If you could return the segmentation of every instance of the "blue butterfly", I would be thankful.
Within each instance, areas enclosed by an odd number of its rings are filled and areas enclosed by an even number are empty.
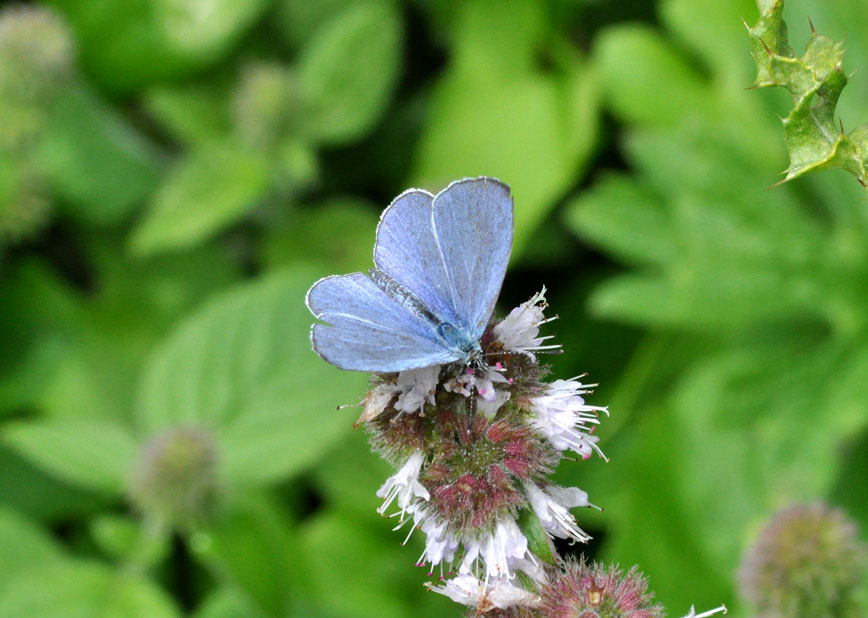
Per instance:
[[[380,216],[374,249],[374,267],[369,272],[330,276],[317,281],[309,290],[305,302],[315,317],[328,324],[314,324],[311,331],[312,347],[323,359],[343,369],[373,372],[394,372],[456,362],[469,364],[481,361],[482,352],[480,340],[492,314],[502,284],[512,246],[513,228],[513,203],[509,187],[494,178],[482,177],[457,180],[435,196],[425,190],[411,189],[398,196]]]

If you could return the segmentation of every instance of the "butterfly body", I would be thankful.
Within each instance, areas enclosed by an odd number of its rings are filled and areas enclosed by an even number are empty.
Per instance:
[[[513,205],[508,186],[492,178],[482,177],[455,181],[436,196],[416,188],[400,194],[381,215],[374,251],[374,266],[368,274],[358,273],[327,277],[315,283],[308,292],[307,303],[314,316],[328,323],[313,325],[311,335],[313,349],[328,362],[345,369],[379,372],[392,372],[456,362],[472,365],[482,359],[480,340],[492,313],[502,283],[512,244]]]

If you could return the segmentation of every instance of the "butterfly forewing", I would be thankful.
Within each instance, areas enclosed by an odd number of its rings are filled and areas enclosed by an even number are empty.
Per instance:
[[[502,285],[512,246],[513,228],[513,203],[508,186],[495,179],[483,177],[454,182],[436,197],[433,203],[434,233],[442,254],[453,309],[460,318],[459,326],[467,328],[472,339],[479,340],[491,316]]]
[[[412,189],[398,196],[383,213],[378,226],[374,254],[374,261],[377,268],[405,288],[426,305],[428,311],[441,321],[455,324],[461,317],[455,311],[443,257],[434,233],[432,208],[434,196],[422,190]]]

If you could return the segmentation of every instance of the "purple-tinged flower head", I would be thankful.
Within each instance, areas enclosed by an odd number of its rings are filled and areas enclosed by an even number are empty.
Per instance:
[[[395,529],[409,526],[408,539],[416,529],[425,534],[425,548],[417,563],[444,572],[457,571],[480,578],[484,592],[496,580],[513,581],[517,570],[529,574],[542,568],[518,522],[527,514],[538,519],[541,527],[549,536],[586,543],[590,538],[579,526],[570,509],[592,506],[583,490],[556,486],[547,481],[568,448],[586,457],[598,450],[592,431],[601,408],[587,405],[582,397],[591,391],[577,380],[546,383],[541,380],[547,371],[537,363],[536,354],[558,346],[544,345],[538,327],[548,321],[543,317],[544,297],[540,293],[510,313],[504,321],[491,323],[480,340],[484,362],[468,366],[460,364],[430,367],[375,376],[358,422],[365,422],[373,448],[399,470],[379,489],[380,513],[399,518]],[[447,590],[468,590],[466,577],[460,587]]]
[[[763,530],[744,558],[738,573],[740,593],[762,618],[813,618],[821,616],[840,618],[863,618],[867,615],[863,591],[868,562],[868,547],[860,539],[856,525],[839,509],[819,502],[807,505],[794,505],[779,512]]]
[[[233,118],[236,130],[241,141],[248,147],[271,153],[277,145],[290,134],[298,120],[298,110],[300,106],[300,90],[296,78],[288,68],[274,63],[257,62],[246,66],[242,72],[240,83],[233,100]]]
[[[200,428],[182,427],[168,430],[154,437],[144,445],[130,480],[129,495],[132,502],[142,513],[162,526],[181,528],[191,528],[207,520],[214,510],[218,497],[217,460],[215,444],[211,435]]]
[[[608,566],[569,558],[557,566],[546,566],[546,580],[538,583],[538,591],[535,597],[521,597],[508,589],[500,592],[500,581],[489,585],[485,591],[488,596],[467,594],[461,602],[472,606],[471,601],[477,600],[475,613],[467,616],[483,614],[489,618],[663,618],[665,614],[663,607],[655,602],[653,593],[649,592],[647,579],[634,567],[628,571],[624,571],[615,566]],[[469,581],[462,587],[447,582],[440,592],[459,600],[461,590],[474,591]],[[501,604],[496,604],[492,599],[496,599]]]
[[[588,563],[583,559],[579,561],[569,558],[561,569],[553,569],[550,578],[550,583],[541,590],[540,616],[552,618],[661,618],[665,615],[662,606],[655,602],[653,593],[649,592],[647,579],[634,567],[625,572],[616,566],[607,566],[597,563]]]
[[[74,45],[71,31],[59,14],[47,8],[21,4],[8,6],[0,12],[0,97],[4,104],[9,103],[25,106],[44,106],[57,91],[70,80],[74,72]]]

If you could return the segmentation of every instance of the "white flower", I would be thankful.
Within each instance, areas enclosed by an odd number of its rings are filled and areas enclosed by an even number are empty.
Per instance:
[[[523,484],[528,501],[548,534],[555,537],[582,542],[586,542],[592,538],[579,527],[574,516],[570,513],[569,508],[590,506],[587,493],[577,488],[566,488],[555,485],[548,485],[543,488],[538,487],[535,483],[529,482]]]
[[[430,517],[423,509],[416,509],[414,515],[416,524],[413,528],[418,528],[426,534],[425,549],[416,564],[420,566],[430,563],[433,572],[433,567],[444,563],[451,564],[454,560],[460,544],[459,540],[447,530],[447,523],[443,521],[437,522],[434,517]]]
[[[465,540],[463,544],[465,551],[460,568],[461,573],[470,572],[471,566],[480,561],[485,566],[486,580],[512,577],[511,564],[518,560],[522,560],[528,555],[527,540],[514,520],[508,519],[498,521],[493,532],[478,539]]]
[[[713,615],[720,613],[725,614],[727,613],[727,609],[724,604],[717,608],[704,612],[700,614],[696,614],[694,607],[692,605],[688,614],[683,618],[707,618]]]
[[[493,400],[489,401],[481,397],[477,397],[477,410],[487,418],[489,419],[493,418],[497,411],[510,399],[511,393],[508,391],[502,389],[498,389]]]
[[[502,374],[503,370],[499,363],[492,367],[484,367],[478,368],[468,367],[459,375],[454,375],[444,383],[444,389],[449,392],[459,393],[470,398],[475,390],[479,397],[478,401],[484,413],[490,417],[504,403],[508,400],[509,394],[495,388],[494,383],[504,384],[511,381]]]
[[[393,407],[400,413],[409,413],[422,412],[426,403],[433,404],[440,371],[439,365],[400,372],[395,381],[388,381],[378,384],[367,393],[364,400],[364,410],[353,426],[372,420],[383,412],[396,394],[399,395]]]
[[[493,609],[505,609],[516,605],[529,606],[535,606],[539,604],[540,600],[539,596],[513,584],[508,580],[496,580],[492,582],[482,582],[470,573],[463,573],[447,581],[444,585],[438,586],[427,584],[429,590],[442,594],[456,602],[476,608],[478,614],[485,613]]]
[[[399,372],[395,390],[400,393],[394,407],[400,412],[419,412],[423,410],[425,403],[433,404],[440,370],[439,364],[433,366]]]
[[[608,413],[607,407],[587,406],[582,395],[589,393],[589,388],[597,385],[585,385],[578,381],[579,377],[568,380],[557,380],[549,384],[543,395],[531,398],[532,415],[530,419],[532,426],[549,440],[556,449],[561,450],[572,449],[585,460],[595,451],[605,458],[597,445],[599,438],[591,435],[595,425],[599,423],[598,412]]]
[[[362,413],[354,424],[354,427],[358,427],[361,423],[369,421],[376,417],[383,412],[394,396],[395,392],[395,385],[390,383],[383,383],[375,386],[365,395],[364,402],[364,409]]]
[[[378,511],[382,515],[396,498],[400,509],[400,521],[403,522],[405,514],[412,511],[413,503],[418,499],[429,501],[430,495],[426,488],[417,480],[425,457],[421,451],[415,451],[401,468],[381,486],[376,495],[385,500]]]
[[[505,350],[523,352],[535,360],[534,351],[547,350],[560,348],[560,345],[540,345],[552,336],[539,337],[539,326],[556,318],[545,319],[543,313],[547,305],[545,297],[545,286],[541,291],[524,303],[513,309],[507,317],[496,325],[493,330],[497,340],[501,342]]]

